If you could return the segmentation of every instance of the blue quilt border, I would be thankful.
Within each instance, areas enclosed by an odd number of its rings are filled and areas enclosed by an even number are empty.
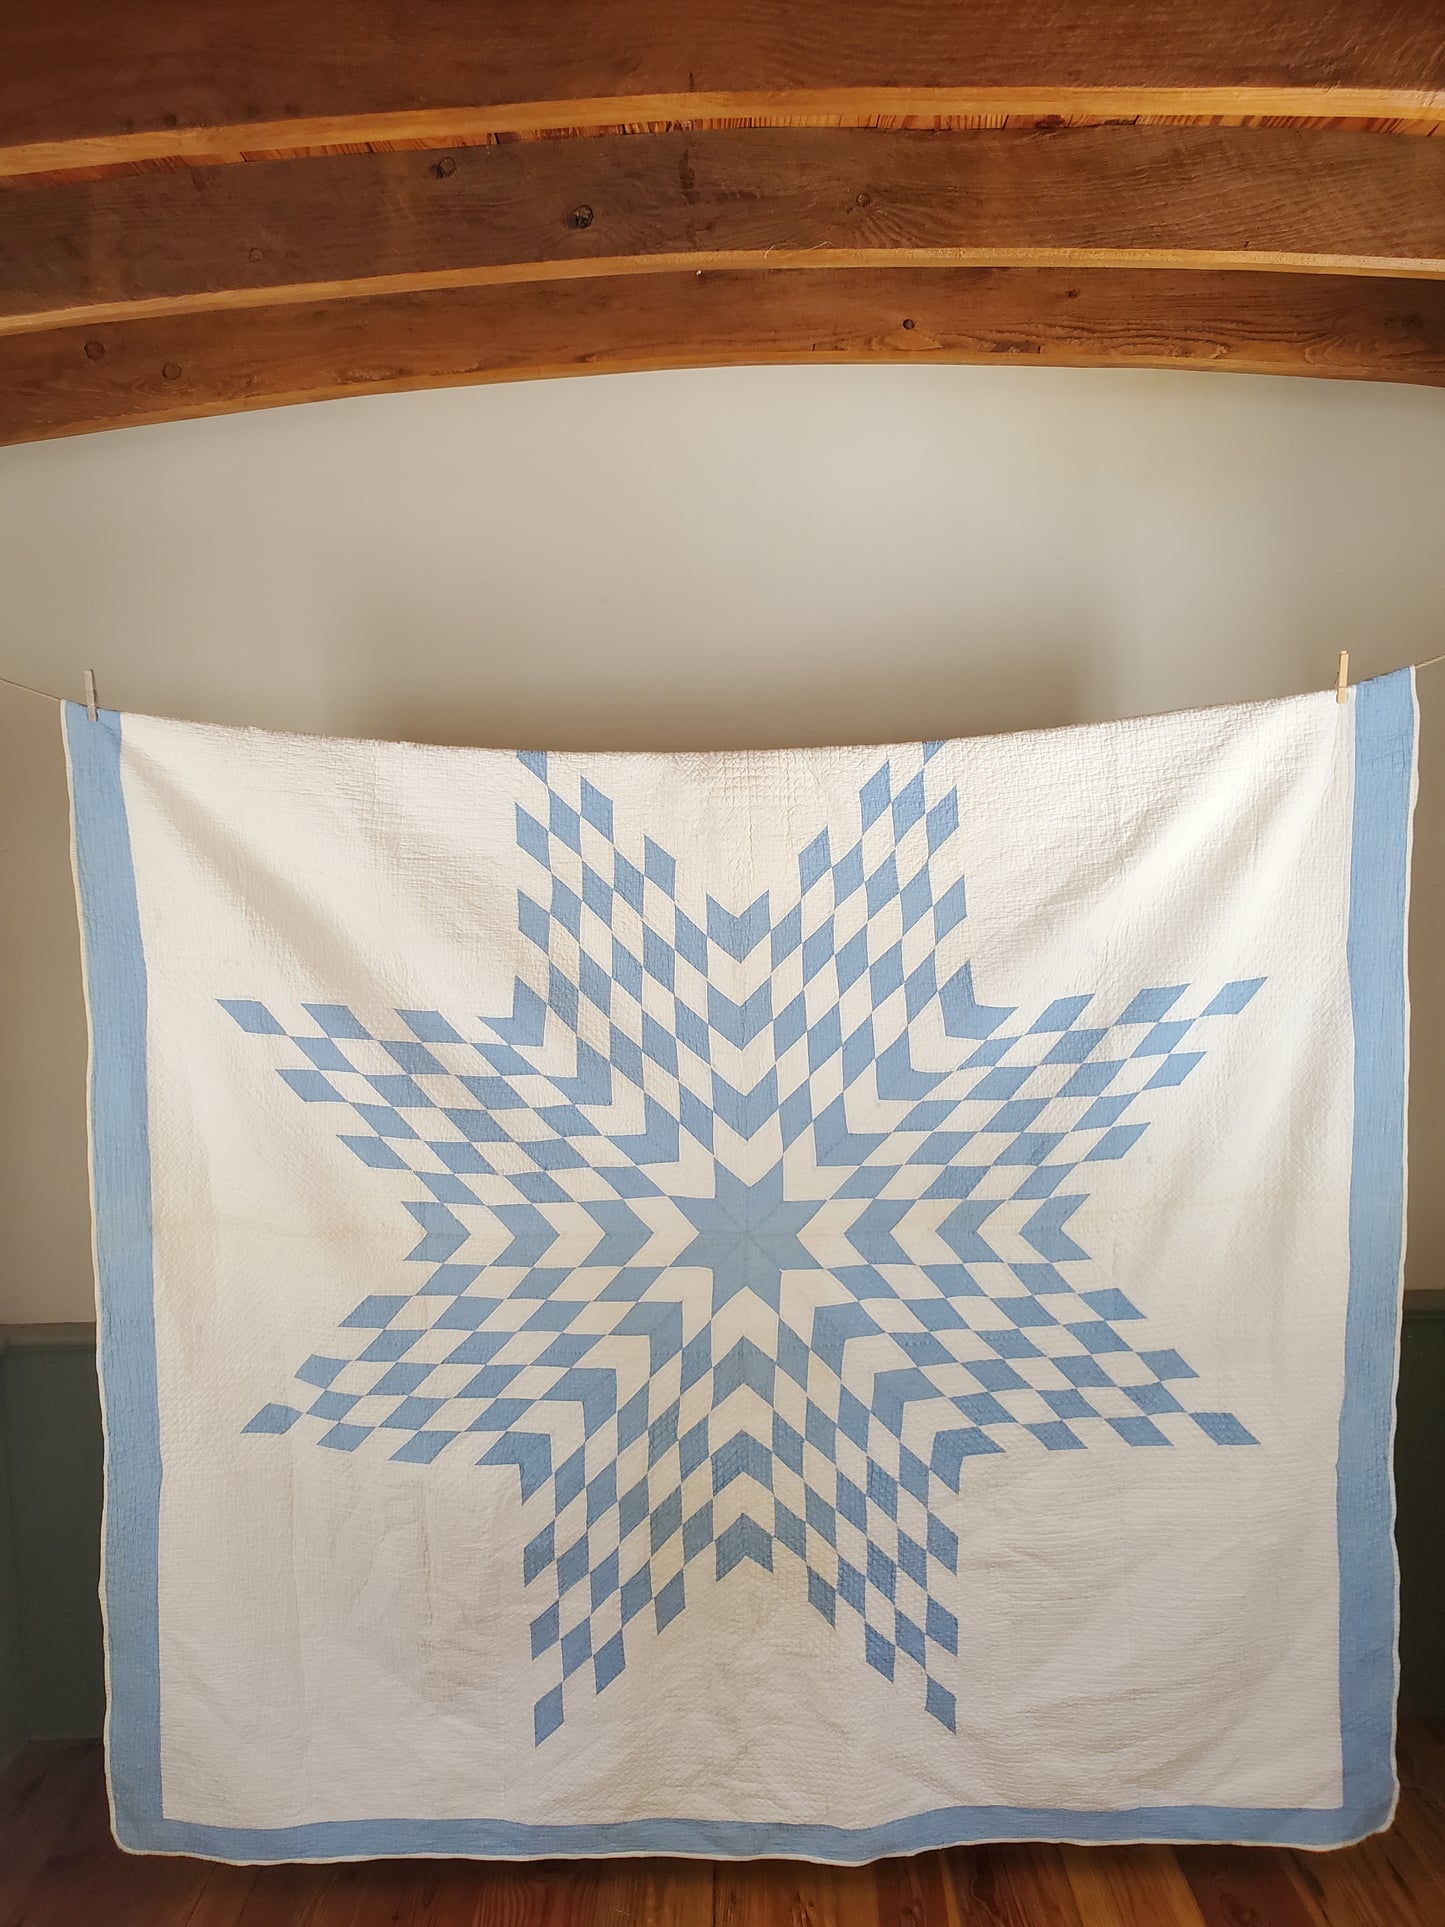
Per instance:
[[[1404,1207],[1406,1046],[1405,940],[1417,725],[1413,670],[1362,682],[1353,693],[1355,784],[1347,955],[1355,1042],[1353,1154],[1349,1219],[1351,1267],[1337,1481],[1343,1802],[1334,1810],[1169,1806],[1107,1812],[994,1806],[942,1808],[867,1828],[659,1819],[579,1826],[531,1825],[485,1818],[430,1821],[379,1817],[266,1830],[199,1825],[165,1817],[161,1776],[158,1548],[161,1481],[154,1325],[146,1040],[147,981],[122,784],[120,714],[63,708],[91,1040],[90,1127],[106,1477],[102,1591],[107,1637],[107,1753],[115,1837],[128,1851],[186,1854],[244,1863],[427,1855],[508,1858],[659,1854],[724,1858],[786,1857],[845,1863],[982,1841],[1039,1840],[1086,1843],[1218,1841],[1334,1848],[1388,1825],[1395,1801],[1393,1751],[1398,1609],[1389,1454],[1393,1433]]]

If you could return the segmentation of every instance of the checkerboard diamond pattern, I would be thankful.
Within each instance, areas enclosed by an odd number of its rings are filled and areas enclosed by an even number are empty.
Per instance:
[[[825,831],[800,852],[796,895],[730,907],[695,889],[661,845],[616,823],[613,803],[585,778],[564,787],[542,755],[525,755],[535,800],[517,809],[517,842],[536,867],[517,904],[526,959],[506,1015],[221,1000],[231,1019],[279,1058],[278,1075],[353,1156],[393,1188],[415,1231],[395,1292],[365,1298],[246,1429],[260,1435],[305,1430],[322,1447],[423,1465],[450,1451],[516,1480],[532,1527],[521,1574],[531,1597],[536,1744],[558,1732],[572,1694],[606,1689],[644,1629],[661,1635],[686,1607],[690,1572],[706,1559],[720,1580],[747,1561],[794,1585],[885,1679],[904,1681],[934,1719],[953,1729],[961,1630],[947,1603],[958,1550],[940,1495],[960,1492],[970,1459],[1007,1450],[1168,1449],[1187,1437],[1251,1447],[1245,1424],[1199,1395],[1197,1375],[1125,1294],[1097,1275],[1084,1244],[1092,1167],[1125,1157],[1264,980],[1067,993],[1032,1011],[982,1001],[968,964],[939,978],[939,946],[966,918],[957,792],[934,790],[931,746],[890,754],[860,791],[857,830],[840,850]]]

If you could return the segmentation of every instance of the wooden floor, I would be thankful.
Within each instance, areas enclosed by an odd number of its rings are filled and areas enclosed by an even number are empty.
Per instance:
[[[439,1861],[244,1869],[185,1859],[123,1856],[110,1841],[99,1749],[94,1743],[36,1745],[0,1777],[0,1927],[440,1927],[767,1927],[1322,1927],[1445,1927],[1445,1729],[1445,1725],[1408,1728],[1401,1742],[1402,1803],[1392,1832],[1351,1849],[1326,1855],[1261,1849],[1000,1847],[928,1854],[857,1869],[832,1869],[785,1862],[723,1863],[647,1860],[508,1865]]]

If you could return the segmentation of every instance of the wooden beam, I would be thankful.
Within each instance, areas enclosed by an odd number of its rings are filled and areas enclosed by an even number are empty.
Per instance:
[[[445,154],[385,153],[143,173],[52,185],[0,184],[0,333],[159,315],[521,281],[689,269],[982,265],[1282,270],[1445,277],[1445,140],[1406,141],[1294,129],[1128,126],[963,133],[758,129],[506,144]]]
[[[1056,269],[859,270],[844,274],[826,271],[689,273],[493,286],[142,320],[0,337],[0,441],[11,442],[314,399],[502,379],[715,364],[893,361],[1168,368],[1365,378],[1445,385],[1445,283],[1354,277],[1104,270],[1078,274]]]
[[[251,152],[344,143],[475,137],[563,128],[721,117],[768,119],[1023,113],[1369,116],[1434,121],[1445,117],[1445,42],[1439,0],[1044,0],[794,0],[775,6],[756,0],[546,0],[306,0],[50,0],[11,7],[0,31],[0,171],[24,172],[158,158]]]

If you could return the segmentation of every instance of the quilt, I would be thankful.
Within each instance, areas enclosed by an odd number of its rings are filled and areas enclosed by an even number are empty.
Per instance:
[[[1404,1209],[1405,927],[1417,719],[1410,671],[1334,694],[991,739],[781,753],[580,755],[309,738],[65,708],[91,1044],[90,1123],[106,1466],[103,1588],[112,1820],[123,1847],[247,1862],[403,1855],[780,1855],[846,1862],[978,1840],[1349,1842],[1392,1816],[1396,1602],[1390,1464]]]

